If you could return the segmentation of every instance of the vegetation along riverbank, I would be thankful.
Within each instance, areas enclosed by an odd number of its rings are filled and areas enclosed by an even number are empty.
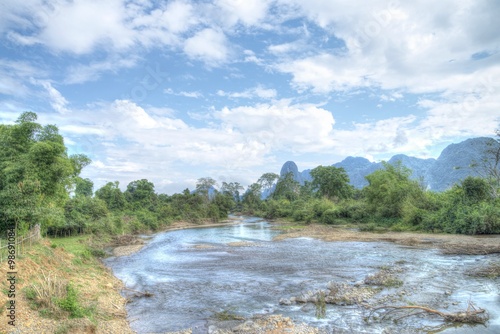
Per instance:
[[[218,182],[209,176],[198,179],[195,189],[172,195],[157,193],[154,184],[146,179],[134,180],[124,188],[116,181],[107,183],[95,191],[93,180],[80,177],[81,171],[92,161],[83,154],[69,154],[56,125],[40,125],[34,112],[25,112],[12,124],[0,124],[0,143],[4,149],[0,151],[0,231],[16,228],[18,239],[39,223],[44,240],[25,252],[18,260],[19,278],[17,286],[18,327],[12,328],[2,321],[0,329],[6,332],[32,333],[128,333],[125,309],[125,300],[119,293],[122,286],[99,261],[109,247],[113,247],[116,255],[125,255],[142,248],[142,239],[133,236],[172,229],[219,224],[225,220],[230,212],[257,216],[269,219],[283,219],[294,222],[280,226],[288,232],[283,237],[309,236],[329,240],[387,240],[409,245],[424,245],[441,248],[444,252],[465,254],[482,254],[498,252],[498,239],[456,236],[500,234],[500,144],[496,139],[481,153],[484,158],[476,164],[482,176],[467,177],[444,192],[427,191],[417,180],[411,179],[411,170],[400,163],[389,164],[367,176],[368,185],[362,189],[354,189],[344,169],[331,166],[319,166],[311,171],[312,181],[299,184],[290,172],[283,174],[267,173],[245,189],[237,182]],[[8,298],[3,294],[0,303],[4,305]],[[8,311],[2,307],[2,316]]]

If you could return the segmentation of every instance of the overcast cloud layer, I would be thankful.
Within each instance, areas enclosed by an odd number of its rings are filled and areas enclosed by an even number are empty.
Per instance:
[[[171,193],[194,187],[197,178],[209,176],[221,181],[236,181],[248,186],[264,172],[277,172],[286,160],[295,160],[301,169],[335,163],[350,155],[379,160],[401,153],[423,157],[435,157],[446,144],[478,136],[492,136],[500,121],[500,1],[464,0],[371,1],[297,0],[213,0],[209,1],[87,0],[24,0],[4,0],[0,6],[0,120],[11,123],[25,110],[37,112],[40,122],[57,124],[72,153],[86,153],[94,161],[82,175],[93,179],[98,187],[109,181],[120,180],[122,187],[133,180],[146,178],[155,183],[157,191]]]

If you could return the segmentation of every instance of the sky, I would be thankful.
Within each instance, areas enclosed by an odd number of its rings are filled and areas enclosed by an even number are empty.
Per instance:
[[[349,156],[360,156],[376,162],[400,153],[425,158],[437,158],[443,147],[472,137],[493,136],[500,123],[500,2],[487,0],[342,1],[338,0],[185,0],[163,1],[135,0],[2,0],[0,4],[0,123],[12,124],[23,111],[36,111],[40,124],[56,124],[64,137],[69,154],[84,153],[93,161],[81,174],[94,181],[95,190],[108,182],[119,181],[123,190],[129,182],[145,178],[154,183],[156,192],[171,194],[194,188],[198,178],[211,177],[220,182],[238,182],[245,186],[254,182],[265,172],[279,173],[282,163],[295,160],[300,170],[336,163]]]

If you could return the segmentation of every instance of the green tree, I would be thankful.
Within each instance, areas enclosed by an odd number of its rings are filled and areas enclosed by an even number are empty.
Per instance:
[[[99,189],[95,192],[95,196],[100,199],[104,201],[109,209],[113,211],[119,211],[125,209],[126,205],[126,200],[124,195],[119,187],[119,181],[109,182],[104,186]]]
[[[2,200],[0,204],[0,225],[7,225],[21,222],[28,225],[40,222],[61,221],[63,217],[54,218],[62,213],[62,209],[65,203],[69,198],[69,190],[82,168],[76,168],[71,157],[68,157],[63,138],[58,132],[58,128],[54,125],[42,126],[36,122],[38,116],[32,112],[24,112],[18,119],[14,125],[0,125],[0,187],[0,196]],[[20,210],[29,210],[37,214],[20,214]],[[31,203],[29,206],[21,200],[20,195]],[[20,206],[15,210],[9,209],[9,205]],[[82,155],[81,158],[88,162],[91,160]],[[43,223],[42,228],[47,226]]]
[[[203,178],[198,179],[196,186],[196,192],[197,192],[202,195],[207,199],[209,199],[209,194],[211,189],[214,189],[215,186],[217,186],[217,181],[210,177],[205,177]]]
[[[154,184],[146,179],[140,179],[142,180],[131,181],[127,186],[127,188],[124,193],[125,198],[130,205],[134,209],[148,209],[154,212],[154,207],[156,203],[156,195],[154,189]]]
[[[226,194],[233,198],[236,202],[240,202],[240,190],[241,190],[245,189],[237,182],[231,182],[229,183],[223,182],[221,188],[221,193]]]
[[[272,199],[277,199],[284,198],[290,201],[296,200],[299,196],[300,192],[300,185],[296,180],[295,182],[293,174],[294,173],[290,172],[283,176],[277,182],[275,190],[272,195]]]
[[[487,143],[487,147],[484,152],[481,161],[472,163],[472,166],[480,176],[484,178],[488,182],[489,186],[489,190],[492,196],[496,198],[499,197],[500,191],[500,130],[496,130],[496,140],[492,140]]]
[[[350,180],[344,168],[337,168],[333,166],[318,166],[311,171],[311,175],[313,178],[312,185],[317,191],[318,195],[326,197],[331,200],[335,198],[343,199],[350,198],[353,193],[353,187],[349,184]]]
[[[384,169],[376,171],[366,177],[369,183],[363,190],[365,196],[370,210],[379,216],[387,218],[402,218],[403,206],[408,199],[412,202],[419,202],[423,201],[424,193],[418,182],[410,179],[411,171],[399,162],[393,165],[383,161]]]
[[[258,210],[260,210],[262,202],[261,197],[262,186],[258,183],[254,183],[250,185],[249,185],[243,196],[243,198],[242,203],[245,211],[251,214],[255,213]]]
[[[76,184],[75,191],[75,196],[79,197],[80,196],[88,197],[92,197],[93,193],[93,182],[89,179],[87,178],[83,179],[79,177],[78,176],[75,180]]]
[[[477,177],[468,176],[463,180],[461,181],[460,186],[461,191],[463,194],[464,203],[476,204],[483,201],[487,201],[492,199],[488,182],[485,179]]]
[[[277,174],[273,173],[265,173],[258,179],[257,183],[261,185],[261,187],[264,191],[268,192],[267,195],[272,195],[269,192],[277,180],[281,177]]]

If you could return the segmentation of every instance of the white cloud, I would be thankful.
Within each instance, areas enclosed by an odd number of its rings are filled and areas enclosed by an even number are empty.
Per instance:
[[[68,102],[64,96],[56,89],[55,89],[49,81],[42,80],[36,81],[35,82],[43,87],[47,92],[49,99],[49,101],[53,109],[61,114],[65,114],[69,111],[67,108]]]
[[[389,102],[394,102],[403,98],[405,96],[399,92],[391,92],[393,93],[383,94],[380,97],[380,101]]]
[[[255,106],[243,106],[230,109],[226,107],[214,115],[223,122],[228,131],[236,131],[246,137],[259,142],[273,150],[303,151],[316,152],[332,144],[331,135],[334,119],[330,112],[312,105],[290,105],[289,101],[284,100],[271,104],[259,104]]]
[[[23,44],[29,44],[42,43],[57,51],[63,51],[78,54],[86,54],[92,52],[97,46],[106,47],[111,46],[117,49],[124,49],[134,45],[133,32],[124,23],[125,17],[124,8],[121,0],[100,1],[92,0],[88,1],[79,0],[72,2],[62,2],[54,3],[52,9],[43,3],[37,7],[44,14],[39,19],[38,25],[41,29],[38,34],[30,36],[12,32],[11,37]]]
[[[26,84],[32,82],[32,77],[41,76],[46,76],[47,74],[45,70],[37,68],[33,65],[23,61],[17,61],[0,58],[0,93],[3,94],[13,96],[24,96],[30,93],[32,89]]]
[[[367,86],[378,86],[385,89],[404,89],[413,93],[437,92],[445,90],[461,89],[462,82],[475,83],[477,73],[472,74],[478,66],[493,67],[495,63],[479,65],[471,59],[471,55],[481,50],[498,50],[498,44],[489,39],[486,43],[478,41],[477,31],[486,25],[473,20],[482,16],[487,20],[492,20],[492,9],[485,11],[484,5],[473,2],[463,2],[459,5],[452,1],[443,1],[431,12],[427,11],[427,2],[400,2],[372,1],[369,7],[350,2],[313,0],[306,3],[295,1],[296,5],[314,22],[345,42],[347,48],[341,53],[322,53],[312,56],[308,55],[300,57],[291,62],[287,58],[278,68],[283,72],[292,74],[294,84],[300,89],[311,89],[322,92],[340,90]]]
[[[104,72],[115,72],[115,73],[121,69],[134,67],[137,64],[138,58],[133,55],[126,58],[115,57],[104,61],[96,62],[92,62],[87,65],[78,65],[69,67],[67,76],[65,80],[66,84],[79,84],[90,81],[94,81],[100,78]]]
[[[395,154],[400,152],[417,151],[425,148],[429,141],[424,141],[420,138],[411,137],[414,133],[412,131],[417,124],[415,115],[391,118],[371,123],[354,123],[352,129],[348,130],[335,130],[333,135],[336,141],[335,148],[336,153],[342,156],[360,156],[385,154],[389,152]]]
[[[271,45],[268,47],[268,51],[273,54],[278,55],[288,54],[292,52],[305,50],[303,49],[307,47],[303,42],[299,41],[301,42],[292,42],[288,43],[276,44]]]
[[[177,34],[185,32],[198,23],[197,15],[194,11],[193,5],[186,1],[171,1],[163,8],[156,8],[146,15],[139,15],[137,10],[132,11],[130,16],[134,16],[133,25],[134,27],[140,29],[144,29],[152,31]]]
[[[285,73],[289,73],[293,75],[292,83],[295,88],[300,91],[311,89],[315,92],[320,93],[327,93],[333,91],[343,91],[355,88],[370,86],[372,83],[369,77],[369,71],[361,64],[355,64],[358,66],[352,66],[352,59],[346,56],[336,56],[324,53],[319,55],[314,56],[283,63],[278,65],[277,69]]]
[[[195,98],[197,99],[203,97],[203,95],[201,92],[197,91],[185,91],[175,92],[173,89],[169,88],[168,88],[163,91],[167,94],[173,95],[186,97],[191,98]]]
[[[221,8],[223,12],[221,19],[230,27],[240,22],[246,26],[256,25],[262,22],[267,15],[268,9],[271,1],[266,0],[216,0],[215,5]]]
[[[219,30],[215,30],[210,28],[207,28],[198,32],[192,37],[185,41],[184,52],[191,58],[203,61],[208,65],[212,66],[224,63],[228,60],[230,50],[229,49],[228,42],[223,32]]]
[[[236,99],[239,98],[245,98],[249,99],[257,97],[263,99],[274,99],[277,95],[277,91],[274,89],[267,89],[259,85],[255,87],[245,90],[241,92],[226,92],[222,90],[217,91],[218,96],[228,97]]]

